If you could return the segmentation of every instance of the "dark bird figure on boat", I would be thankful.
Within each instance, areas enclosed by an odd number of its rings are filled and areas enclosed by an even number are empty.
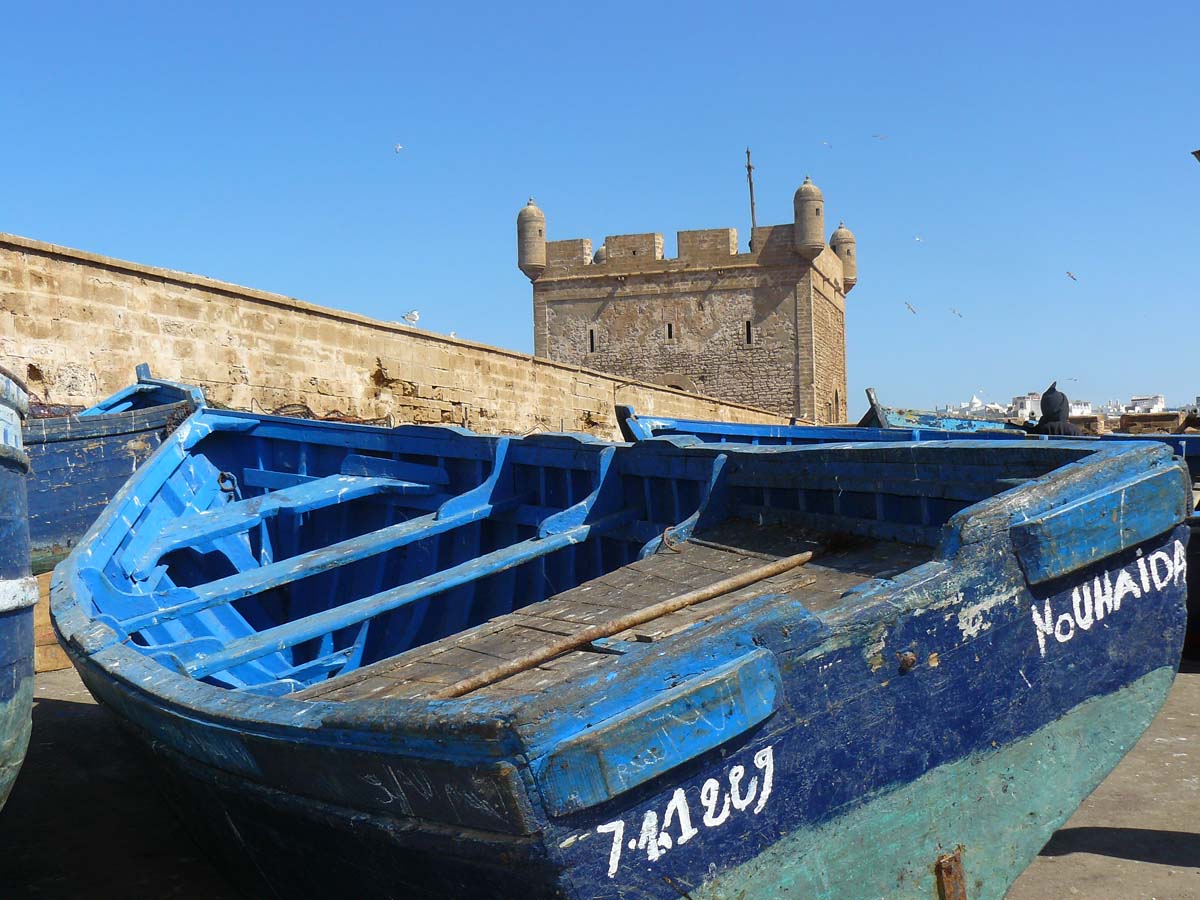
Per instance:
[[[1066,395],[1058,390],[1054,381],[1041,398],[1041,418],[1036,426],[1027,430],[1033,434],[1057,436],[1083,436],[1083,431],[1069,421],[1069,401]]]

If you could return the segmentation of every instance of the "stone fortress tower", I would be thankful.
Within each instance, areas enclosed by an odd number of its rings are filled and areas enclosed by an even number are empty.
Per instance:
[[[818,424],[846,421],[845,297],[857,279],[855,236],[842,224],[825,240],[824,198],[808,177],[795,193],[793,223],[753,228],[749,252],[739,252],[735,228],[678,232],[678,257],[665,260],[661,233],[608,236],[593,255],[590,239],[546,241],[546,217],[531,199],[517,216],[518,266],[533,283],[535,356],[756,406]]]

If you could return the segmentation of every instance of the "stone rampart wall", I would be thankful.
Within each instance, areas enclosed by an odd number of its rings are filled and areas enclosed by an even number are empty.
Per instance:
[[[607,438],[617,437],[613,403],[628,403],[646,414],[750,422],[781,422],[781,417],[750,406],[722,401],[422,331],[186,273],[149,267],[0,233],[0,364],[26,377],[31,390],[47,403],[88,404],[132,381],[135,364],[147,361],[157,376],[200,384],[214,405],[268,412],[290,404],[304,404],[316,414],[422,423],[452,423],[491,433],[525,433],[537,430],[581,431]]]

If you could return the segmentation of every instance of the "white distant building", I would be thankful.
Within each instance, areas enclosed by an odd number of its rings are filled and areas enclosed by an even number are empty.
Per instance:
[[[1118,399],[1113,399],[1105,403],[1101,408],[1101,412],[1106,416],[1119,417],[1125,410],[1124,404]]]
[[[1013,417],[1027,419],[1041,418],[1041,394],[1037,392],[1031,392],[1027,394],[1014,397],[1011,407]]]
[[[943,415],[982,418],[1003,418],[1007,413],[1007,409],[997,404],[983,401],[977,395],[973,395],[969,401],[957,404],[948,404],[942,407],[935,407],[935,412]]]
[[[1093,404],[1089,401],[1079,401],[1073,400],[1069,402],[1069,416],[1089,416],[1093,414]]]
[[[1163,412],[1166,408],[1165,396],[1160,394],[1153,395],[1132,396],[1127,411],[1133,413],[1152,413]]]

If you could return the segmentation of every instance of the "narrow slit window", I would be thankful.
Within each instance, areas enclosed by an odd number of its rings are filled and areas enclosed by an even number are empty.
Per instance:
[[[672,340],[674,336],[673,331],[673,323],[668,322],[666,325],[666,336],[668,340]]]
[[[751,320],[746,320],[745,325],[745,343],[748,345],[752,344],[753,339],[752,324]]]
[[[595,333],[594,329],[589,329],[588,336],[589,352],[595,352]]]

